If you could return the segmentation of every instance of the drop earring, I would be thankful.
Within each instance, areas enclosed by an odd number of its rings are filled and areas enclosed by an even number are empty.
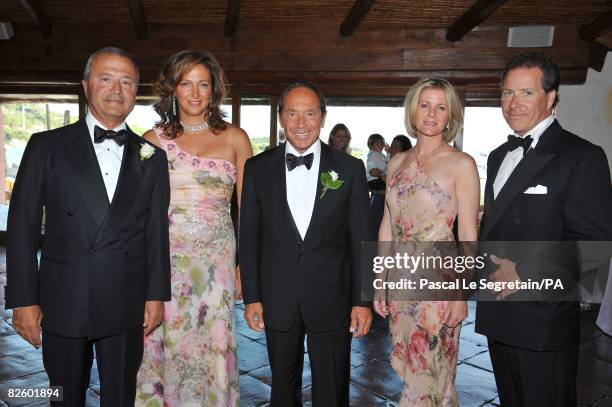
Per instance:
[[[173,95],[172,98],[172,113],[175,118],[177,114],[176,103],[176,96]]]

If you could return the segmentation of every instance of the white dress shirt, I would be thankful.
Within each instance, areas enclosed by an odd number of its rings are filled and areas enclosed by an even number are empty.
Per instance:
[[[104,129],[109,130],[103,125],[89,112],[86,117],[86,121],[91,139],[97,159],[108,197],[109,203],[112,201],[117,185],[122,159],[124,146],[120,146],[113,140],[107,139],[100,143],[94,143],[94,126],[96,125]],[[126,129],[126,124],[124,122],[112,130],[117,131]]]
[[[498,171],[493,185],[494,193],[494,197],[495,199],[516,167],[522,159],[526,151],[520,146],[512,151],[508,151],[501,164]],[[524,137],[531,136],[533,140],[529,148],[530,149],[535,148],[541,136],[548,127],[552,124],[555,118],[551,115],[539,123],[530,131],[526,133],[525,136],[521,136],[515,133],[514,135],[518,137]]]
[[[294,221],[303,240],[304,239],[311,219],[315,201],[317,197],[317,187],[319,175],[319,170],[321,150],[321,143],[318,138],[309,149],[303,153],[298,153],[288,140],[285,144],[285,154],[290,153],[296,156],[304,156],[313,152],[313,160],[311,168],[307,169],[305,165],[301,165],[289,171],[285,165],[286,184],[287,194],[287,201]]]

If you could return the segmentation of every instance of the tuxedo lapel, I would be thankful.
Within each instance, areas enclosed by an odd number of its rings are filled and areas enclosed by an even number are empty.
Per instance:
[[[494,191],[493,184],[505,155],[498,152],[494,156],[490,163],[491,167],[488,171],[487,181],[485,185],[485,189],[484,210],[488,213],[494,200]]]
[[[307,240],[309,236],[313,234],[313,230],[316,230],[318,222],[322,219],[321,213],[325,207],[325,202],[334,194],[326,193],[324,197],[320,198],[323,187],[321,180],[321,174],[333,170],[333,159],[331,150],[327,145],[321,142],[321,148],[319,170],[317,178],[317,187],[314,199],[315,200],[310,222],[304,240]]]
[[[139,156],[139,150],[144,142],[139,136],[135,134],[128,128],[128,139],[124,147],[122,161],[116,188],[111,205],[106,218],[99,231],[96,241],[99,242],[109,233],[117,229],[124,220],[126,215],[134,202],[139,191],[141,182],[144,162],[140,161]]]
[[[69,128],[72,133],[69,137],[71,141],[66,144],[65,150],[66,154],[65,158],[72,169],[79,189],[86,206],[91,213],[96,223],[101,226],[103,223],[110,205],[108,199],[107,193],[88,129],[84,120],[80,120],[74,126]]]
[[[276,213],[284,215],[287,220],[287,224],[291,234],[295,237],[297,245],[301,245],[303,241],[293,217],[287,201],[287,194],[285,168],[285,149],[284,144],[282,144],[276,148],[275,153],[270,162],[269,181],[267,184],[269,188],[270,197],[278,197],[278,199],[273,199],[273,205],[277,207],[275,211]]]
[[[490,190],[491,196],[488,196],[490,204],[485,208],[488,212],[482,234],[485,239],[487,235],[501,218],[509,206],[519,194],[523,193],[533,179],[555,156],[553,148],[558,132],[558,124],[555,120],[542,135],[535,149],[529,150],[514,170],[498,194],[497,198],[493,200],[492,192],[492,187],[497,171],[497,169],[490,183]],[[497,168],[498,170],[501,163],[501,159]]]

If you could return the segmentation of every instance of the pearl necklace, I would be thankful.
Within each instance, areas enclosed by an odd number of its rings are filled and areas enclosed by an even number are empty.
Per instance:
[[[204,131],[210,128],[207,122],[203,122],[203,123],[197,125],[193,125],[186,123],[181,120],[180,122],[183,128],[188,131],[191,132],[197,132]]]

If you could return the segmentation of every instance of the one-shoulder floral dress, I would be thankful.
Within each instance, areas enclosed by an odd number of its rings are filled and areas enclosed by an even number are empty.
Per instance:
[[[399,406],[421,407],[458,406],[454,382],[455,378],[460,327],[450,329],[443,325],[443,319],[449,301],[423,301],[391,300],[389,304],[390,310],[390,328],[393,348],[390,356],[391,364],[404,383]],[[386,203],[389,209],[393,240],[397,243],[447,241],[454,241],[452,229],[457,212],[457,201],[427,174],[421,162],[415,160],[396,174],[389,182]]]

